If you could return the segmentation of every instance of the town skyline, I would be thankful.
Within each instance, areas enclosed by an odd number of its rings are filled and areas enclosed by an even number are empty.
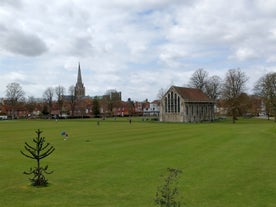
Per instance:
[[[188,83],[191,76],[197,69],[202,68],[209,73],[209,76],[217,75],[223,79],[228,69],[239,68],[249,77],[247,93],[251,93],[254,85],[259,78],[269,72],[276,72],[276,50],[274,46],[276,41],[276,28],[275,21],[276,5],[273,0],[264,1],[258,0],[251,1],[239,0],[228,2],[216,0],[202,0],[190,1],[168,0],[130,1],[124,0],[104,1],[63,1],[31,2],[26,0],[0,1],[0,71],[1,75],[0,92],[0,97],[5,97],[6,86],[13,81],[21,85],[27,96],[41,97],[46,88],[61,85],[67,90],[71,85],[75,85],[78,63],[81,63],[82,76],[87,95],[94,96],[105,93],[109,89],[121,91],[123,100],[131,99],[141,101],[146,99],[155,100],[160,89],[166,89],[173,85],[184,86]]]
[[[67,88],[66,88],[62,85],[57,85],[45,87],[45,89],[41,95],[42,96],[35,97],[37,96],[27,96],[25,91],[23,87],[17,82],[12,82],[18,84],[19,84],[19,85],[24,93],[24,98],[32,97],[36,99],[44,99],[45,92],[50,89],[50,88],[54,90],[57,88],[61,87],[64,89],[63,94],[65,96],[70,96],[71,91],[70,91],[72,86],[73,87],[75,92],[75,96],[78,97],[88,97],[92,98],[101,97],[105,95],[109,95],[111,93],[115,92],[115,93],[119,92],[123,96],[123,92],[116,89],[106,89],[104,93],[100,94],[100,93],[92,95],[85,93],[86,89],[85,84],[83,81],[82,72],[81,66],[79,61],[75,77],[75,83],[73,83]],[[165,88],[160,88],[157,94],[156,93],[156,98],[150,99],[151,98],[139,99],[134,99],[130,97],[123,99],[122,97],[122,101],[127,101],[129,100],[141,102],[146,101],[153,102],[157,100],[160,100],[160,96],[162,95],[173,86],[179,87],[190,88],[196,88],[198,87],[193,84],[195,84],[192,79],[198,76],[201,72],[205,73],[206,77],[205,76],[206,80],[213,77],[217,77],[220,79],[219,81],[220,86],[218,87],[222,87],[224,83],[224,80],[219,76],[215,75],[211,77],[209,74],[209,72],[201,68],[199,69],[194,71],[192,75],[189,78],[186,84],[182,85],[183,86],[179,85],[172,84]],[[241,72],[245,74],[246,79],[245,88],[244,92],[249,95],[255,95],[254,88],[256,86],[256,82],[252,87],[250,90],[247,85],[248,85],[249,76],[243,71],[238,68],[239,69],[233,69]],[[268,72],[268,73],[261,75],[260,77],[264,77],[264,75],[265,75],[272,72]],[[56,95],[58,94],[54,94],[53,99],[56,100]],[[220,89],[218,89],[217,93],[219,94],[221,93]],[[228,70],[224,75],[228,74],[230,70]],[[7,96],[2,96],[4,97],[0,97],[0,98],[4,98]]]

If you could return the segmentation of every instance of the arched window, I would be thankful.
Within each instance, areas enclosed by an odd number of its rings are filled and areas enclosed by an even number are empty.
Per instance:
[[[171,98],[169,97],[171,97],[169,92],[168,97],[168,113],[172,112],[171,111]]]
[[[164,99],[164,107],[165,107],[164,111],[167,113],[180,113],[181,107],[181,100],[180,96],[176,93],[175,93],[172,91],[168,93],[167,94]]]
[[[180,113],[180,97],[178,95],[177,100],[177,112]]]
[[[173,98],[174,100],[174,95],[172,91],[170,95],[171,99],[171,112],[174,112],[174,101]]]
[[[168,100],[166,96],[165,99],[165,112],[168,112]]]
[[[174,111],[176,114],[177,110],[177,94],[175,92],[174,97]]]

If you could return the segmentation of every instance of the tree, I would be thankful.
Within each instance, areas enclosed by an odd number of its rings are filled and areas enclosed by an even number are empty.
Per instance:
[[[92,110],[95,117],[99,117],[100,113],[100,106],[99,101],[97,95],[95,98],[94,96],[93,102],[93,106]]]
[[[53,173],[53,171],[49,172],[47,171],[48,169],[48,165],[44,166],[46,167],[41,167],[40,161],[45,158],[47,157],[54,152],[55,148],[48,143],[45,144],[45,138],[41,136],[42,131],[38,130],[36,131],[37,137],[32,140],[35,144],[35,146],[32,146],[25,142],[25,149],[27,153],[20,151],[22,155],[23,155],[28,158],[36,160],[36,167],[32,168],[29,169],[29,172],[24,171],[26,172],[23,173],[29,175],[33,174],[33,176],[30,180],[33,186],[46,186],[48,183],[48,181],[43,174],[44,173],[49,174]]]
[[[249,117],[253,115],[251,110],[252,108],[252,101],[250,96],[249,96],[245,93],[241,93],[239,97],[238,96],[238,100],[240,104],[238,110],[239,115],[242,115],[246,117]]]
[[[78,99],[77,97],[76,109],[77,109],[76,111],[78,115],[79,116],[83,118],[85,114],[86,110],[86,99],[84,99],[80,97]]]
[[[108,89],[103,97],[102,102],[104,110],[104,112],[107,112],[110,116],[114,115],[114,109],[115,109],[120,106],[121,100],[121,92],[117,92],[116,90],[112,89],[109,90]]]
[[[179,191],[177,187],[178,177],[181,172],[182,174],[182,171],[178,169],[171,168],[167,168],[167,175],[164,179],[164,184],[160,185],[156,193],[155,203],[161,207],[180,207],[180,202],[178,199],[178,195]]]
[[[53,103],[54,89],[55,88],[49,87],[45,90],[45,91],[43,95],[44,98],[46,103],[47,103],[48,107],[48,111],[49,109],[48,113],[51,114],[52,110]]]
[[[131,100],[131,98],[128,98],[127,103],[128,112],[131,117],[133,115],[135,111],[134,101]]]
[[[35,98],[33,96],[29,96],[27,101],[25,105],[27,110],[30,115],[32,115],[33,112],[35,108],[37,103],[36,102]]]
[[[266,112],[269,119],[270,110],[274,115],[274,120],[276,123],[276,74],[275,72],[273,73],[269,73],[260,78],[257,82],[254,89],[255,93],[263,98],[265,102],[266,108]]]
[[[160,89],[159,90],[157,95],[157,99],[161,100],[164,95],[165,95],[166,91],[166,90],[162,88]]]
[[[57,86],[55,89],[55,94],[56,92],[58,106],[60,115],[62,114],[62,109],[64,101],[64,96],[65,88],[62,86]]]
[[[42,113],[44,116],[48,116],[49,115],[49,111],[48,106],[49,105],[43,104],[42,111]]]
[[[189,83],[189,87],[196,88],[201,90],[212,100],[216,100],[220,94],[221,90],[221,79],[220,77],[215,75],[210,77],[209,79],[208,74],[208,72],[203,69],[199,69],[195,71],[190,79]]]
[[[68,91],[69,91],[70,100],[70,104],[71,116],[74,116],[76,104],[77,99],[75,95],[75,87],[72,85],[70,86]]]
[[[11,108],[11,114],[13,120],[15,117],[15,110],[17,105],[19,101],[23,101],[24,99],[24,95],[25,93],[19,83],[14,82],[7,85],[7,87],[6,94],[8,106],[9,104]]]
[[[203,91],[204,93],[205,91],[205,87],[207,82],[208,76],[208,72],[201,68],[197,70],[193,73],[191,78],[190,79],[189,85],[190,87],[199,89]]]
[[[229,69],[226,75],[222,88],[222,96],[225,101],[227,109],[231,111],[233,122],[234,124],[237,117],[237,111],[241,103],[239,99],[240,96],[245,90],[246,83],[248,79],[244,72],[243,72],[239,69]]]
[[[219,96],[221,93],[221,82],[222,82],[220,77],[218,76],[213,76],[209,78],[208,79],[205,84],[205,91],[207,96],[212,100],[217,100]]]

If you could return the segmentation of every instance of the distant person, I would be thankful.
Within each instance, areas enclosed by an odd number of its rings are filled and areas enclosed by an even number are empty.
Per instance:
[[[65,133],[65,139],[63,140],[67,140],[69,137],[68,133]]]
[[[68,133],[64,131],[60,133],[62,134],[60,135],[64,136],[64,140],[67,140],[69,137]]]

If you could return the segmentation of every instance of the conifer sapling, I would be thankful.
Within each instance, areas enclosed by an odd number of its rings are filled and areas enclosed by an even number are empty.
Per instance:
[[[48,172],[48,164],[44,167],[42,167],[40,161],[45,158],[47,157],[54,152],[55,148],[52,146],[50,146],[50,143],[45,143],[45,137],[41,137],[42,130],[41,132],[39,129],[35,132],[37,135],[37,137],[33,139],[35,146],[32,146],[25,142],[25,147],[24,147],[27,152],[28,153],[23,152],[22,150],[20,151],[25,157],[36,160],[36,167],[33,168],[31,167],[28,172],[24,171],[24,174],[30,175],[33,174],[33,176],[30,180],[33,186],[45,186],[48,184],[48,180],[45,178],[44,174],[50,174],[54,172],[52,171]]]
[[[164,184],[160,185],[157,190],[155,200],[155,204],[159,205],[161,207],[180,207],[181,204],[179,199],[178,197],[179,191],[178,193],[177,183],[179,174],[183,172],[182,171],[178,169],[171,168],[167,168],[167,175],[164,179]]]

